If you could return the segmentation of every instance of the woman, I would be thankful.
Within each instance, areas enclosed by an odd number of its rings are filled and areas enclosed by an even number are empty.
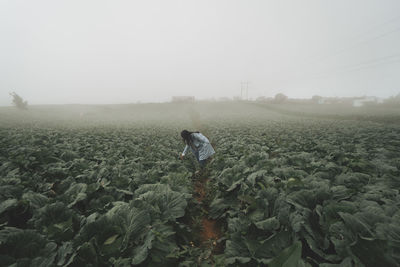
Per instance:
[[[180,156],[181,159],[183,159],[188,149],[191,148],[192,151],[200,165],[201,168],[205,168],[204,167],[207,161],[215,152],[208,139],[208,138],[199,132],[192,132],[185,130],[184,129],[181,133],[181,137],[182,137],[186,145],[184,149],[184,150]]]

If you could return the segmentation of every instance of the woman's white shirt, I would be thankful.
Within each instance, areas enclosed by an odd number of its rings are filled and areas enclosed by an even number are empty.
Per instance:
[[[193,152],[198,151],[199,153],[199,160],[204,160],[216,153],[215,152],[215,151],[211,145],[207,137],[200,133],[193,133],[191,134],[193,142],[192,143],[193,147],[191,147]],[[186,145],[182,153],[183,157],[187,152],[190,146]]]

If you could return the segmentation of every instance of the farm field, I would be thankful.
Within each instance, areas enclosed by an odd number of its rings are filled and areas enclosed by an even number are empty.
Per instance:
[[[27,111],[18,112],[12,108],[0,108],[0,266],[6,266],[324,266],[400,266],[400,127],[398,110],[355,109],[341,110],[339,117],[330,110],[317,112],[309,108],[229,102],[224,103],[107,105],[91,106],[77,105],[32,107]],[[184,146],[179,134],[182,129],[198,130],[208,136],[216,150],[215,156],[201,175],[194,174],[198,167],[192,154],[181,162],[179,155]]]

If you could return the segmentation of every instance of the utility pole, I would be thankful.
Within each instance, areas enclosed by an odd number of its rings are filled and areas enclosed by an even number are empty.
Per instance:
[[[249,83],[251,82],[247,81],[243,82],[242,80],[241,85],[241,97],[242,101],[244,98],[244,93],[242,92],[245,92],[246,100],[248,100],[248,91]]]

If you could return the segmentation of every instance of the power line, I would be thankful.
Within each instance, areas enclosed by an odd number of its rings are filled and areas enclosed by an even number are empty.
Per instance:
[[[373,37],[366,40],[361,41],[354,45],[348,48],[339,50],[338,52],[332,55],[333,56],[335,56],[344,52],[348,50],[353,50],[361,45],[364,45],[370,42],[378,40],[392,34],[400,31],[400,27],[398,27],[391,31],[383,33],[379,35]]]
[[[394,60],[383,62],[368,66],[352,69],[347,71],[347,73],[350,72],[354,72],[367,69],[374,68],[378,66],[385,65],[400,63],[400,59],[395,59],[397,60]]]
[[[400,60],[400,54],[393,54],[395,55],[391,55],[378,58],[371,59],[355,64],[350,64],[342,66],[339,66],[339,68],[332,69],[329,71],[324,72],[317,74],[317,76],[321,76],[332,73],[336,73],[345,72],[349,70],[356,69],[363,69],[363,67],[373,66],[377,65],[381,65],[386,63],[390,63],[394,61]]]
[[[353,50],[359,47],[383,38],[395,33],[400,32],[400,27],[396,27],[396,28],[387,32],[380,33],[371,37],[367,39],[358,41],[355,43],[349,44],[351,45],[344,48],[337,49],[331,53],[315,58],[309,57],[304,59],[302,65],[301,62],[299,67],[304,68],[308,65],[314,65],[326,61],[331,58],[341,55],[345,53]],[[375,26],[371,27],[366,31],[361,34],[354,33],[359,37],[364,35],[377,29],[381,28],[386,25],[394,22],[400,20],[400,16],[395,16]],[[288,69],[281,71],[289,71]]]
[[[296,78],[290,81],[302,82],[301,81],[313,80],[331,76],[337,74],[344,74],[348,73],[361,71],[382,66],[400,63],[400,54],[396,54],[394,55],[386,56],[378,58],[370,59],[356,64],[352,64],[343,66],[327,71],[314,74],[304,75],[306,76]]]
[[[377,35],[365,40],[360,41],[346,48],[341,49],[336,51],[336,52],[329,54],[319,58],[320,59],[309,62],[307,63],[310,64],[326,61],[327,59],[335,57],[343,54],[346,52],[352,51],[359,47],[375,41],[386,37],[394,33],[399,32],[400,32],[400,27],[398,27],[393,30]]]
[[[313,62],[307,62],[310,64],[320,62],[325,60],[331,57],[340,55],[347,51],[351,51],[358,47],[383,38],[395,33],[400,32],[400,27],[397,27],[394,29],[374,36],[365,40],[360,41],[347,48],[338,50],[334,53],[325,56]],[[386,64],[386,63],[390,64],[392,61],[397,62],[396,60],[391,57],[396,57],[400,55],[399,53],[395,55],[386,56],[379,58],[377,58],[355,64],[342,66],[341,68],[354,68],[358,70],[362,70],[366,68],[369,68]],[[390,21],[394,21],[400,18],[400,16],[393,18],[382,25],[386,24]],[[323,76],[329,75],[331,71],[322,73]],[[335,69],[332,71],[336,73],[338,72],[342,72],[344,71]],[[317,75],[321,76],[318,72],[317,74],[311,74],[310,79],[313,76]],[[304,79],[299,80],[306,80],[306,78],[302,78]],[[378,62],[382,60],[384,62]],[[372,64],[372,66],[366,66]]]
[[[400,20],[400,16],[396,16],[387,20],[376,25],[371,27],[365,31],[364,31],[361,33],[354,36],[358,37],[361,37],[367,33],[373,32],[375,30],[382,27],[395,21]]]
[[[396,27],[396,28],[388,32],[381,33],[365,40],[362,40],[352,44],[350,44],[350,46],[344,48],[338,49],[332,53],[329,54],[315,59],[310,61],[311,57],[305,60],[312,63],[315,62],[320,62],[332,57],[342,54],[347,51],[351,51],[360,46],[360,45],[364,45],[373,41],[375,41],[385,37],[392,34],[400,31],[400,27]],[[373,31],[381,26],[383,26],[395,21],[400,20],[400,16],[396,16],[382,23],[377,26],[373,27],[361,34],[355,34],[355,36],[360,37],[365,35],[365,33],[368,33]]]

